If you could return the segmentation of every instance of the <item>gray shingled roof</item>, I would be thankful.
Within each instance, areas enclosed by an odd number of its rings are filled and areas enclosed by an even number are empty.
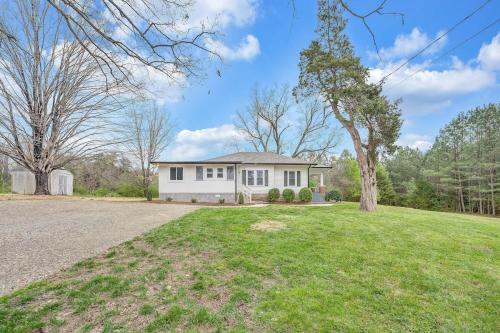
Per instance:
[[[210,159],[203,161],[212,163],[217,162],[235,163],[250,164],[301,164],[305,165],[316,164],[298,158],[294,158],[286,156],[268,152],[239,152]]]

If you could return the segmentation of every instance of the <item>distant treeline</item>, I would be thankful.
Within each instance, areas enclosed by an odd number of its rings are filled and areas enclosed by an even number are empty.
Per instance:
[[[495,215],[500,212],[500,104],[490,104],[458,115],[440,131],[432,147],[425,153],[408,147],[400,148],[392,155],[384,157],[377,167],[378,199],[379,203],[433,210],[451,211]],[[334,168],[328,174],[327,184],[341,192],[345,200],[355,201],[359,200],[360,190],[359,170],[356,161],[347,151],[339,157],[324,161],[332,164]]]
[[[73,162],[68,168],[74,175],[74,191],[75,195],[107,197],[121,196],[122,197],[144,197],[143,187],[141,185],[141,180],[139,176],[139,171],[134,168],[130,160],[118,153],[102,153],[93,157]],[[152,183],[153,198],[158,197],[158,185],[157,176]]]

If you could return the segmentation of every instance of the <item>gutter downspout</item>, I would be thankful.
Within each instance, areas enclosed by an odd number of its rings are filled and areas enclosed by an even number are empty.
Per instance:
[[[312,165],[310,164],[309,164],[307,172],[307,182],[308,182],[307,186],[309,189],[309,185],[310,183],[309,184],[310,174],[310,169]]]
[[[238,174],[237,165],[235,162],[234,167],[234,174],[235,190],[235,203],[238,203],[237,197],[238,199],[237,192],[237,176]]]

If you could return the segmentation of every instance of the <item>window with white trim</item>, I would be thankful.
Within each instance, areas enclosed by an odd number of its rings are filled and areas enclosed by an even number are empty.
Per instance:
[[[295,186],[296,182],[295,183],[295,179],[296,181],[295,174],[296,176],[295,171],[289,171],[288,174],[289,175],[288,182],[289,186]]]
[[[177,181],[183,180],[183,168],[181,167],[170,167],[170,180]]]
[[[196,166],[196,180],[198,181],[202,181],[203,179],[203,167],[201,166]]]
[[[207,168],[206,171],[206,178],[208,179],[212,179],[213,177],[213,168]]]
[[[223,170],[225,169],[221,168],[217,168],[217,178],[219,179],[223,178]]]
[[[286,187],[290,186],[291,187],[296,187],[294,186],[300,187],[301,185],[301,173],[302,172],[298,171],[285,170],[284,173],[284,186]]]
[[[263,170],[258,170],[256,171],[257,175],[257,180],[256,185],[259,186],[263,186],[264,182],[264,174]]]
[[[227,180],[234,180],[234,166],[228,166],[226,169],[226,176]]]
[[[257,169],[253,169],[255,170],[242,170],[242,183],[243,185],[254,186],[268,186],[269,184],[269,170]]]
[[[254,174],[255,174],[254,170],[248,170],[247,173],[247,181],[249,186],[253,186],[255,183],[255,179]]]

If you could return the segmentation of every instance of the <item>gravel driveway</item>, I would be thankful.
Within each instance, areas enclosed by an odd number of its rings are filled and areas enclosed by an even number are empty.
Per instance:
[[[110,247],[132,238],[152,228],[179,217],[198,208],[190,205],[151,204],[140,202],[114,202],[83,200],[13,200],[11,201],[0,201],[0,295],[26,285],[30,282],[47,276],[69,266],[82,259],[101,253]]]

